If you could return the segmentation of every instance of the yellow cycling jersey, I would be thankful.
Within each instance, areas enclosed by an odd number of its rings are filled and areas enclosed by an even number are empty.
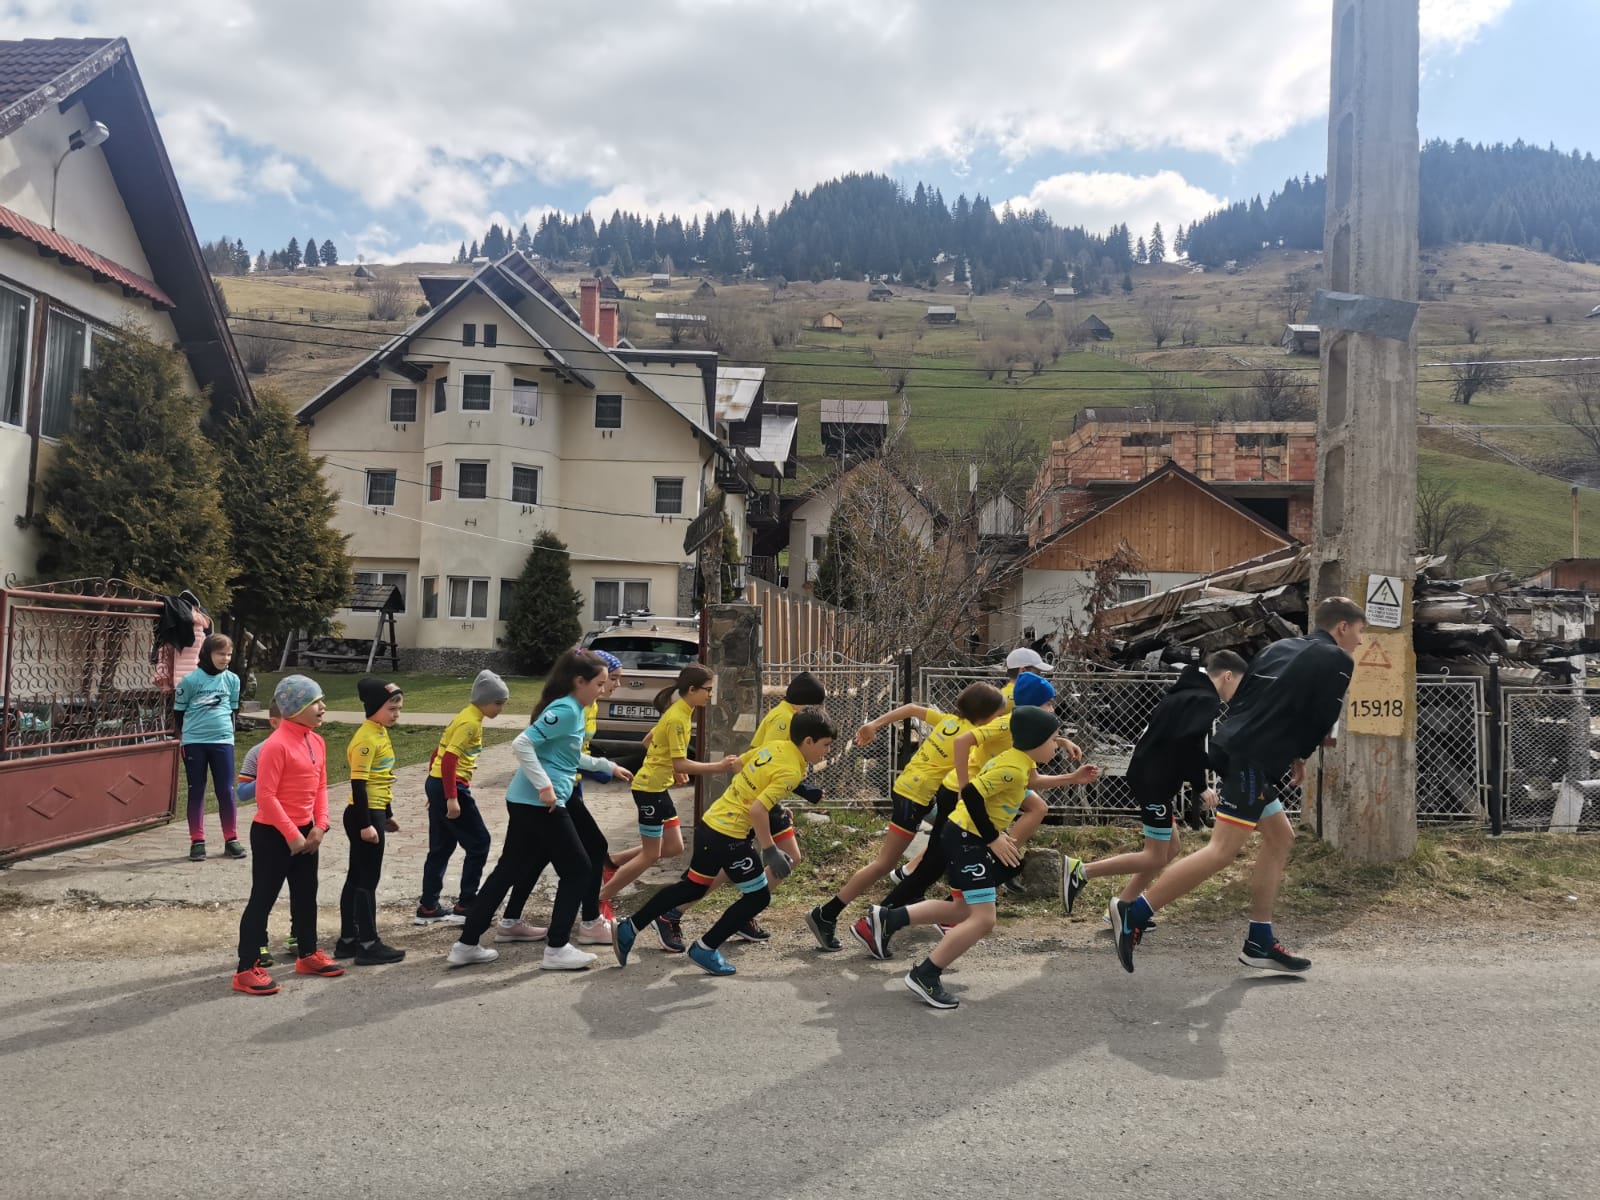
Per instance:
[[[455,774],[457,781],[464,784],[470,783],[477,759],[482,749],[483,713],[476,705],[470,704],[461,710],[446,728],[430,761],[429,775],[433,778],[442,778],[442,760],[445,754],[454,754],[457,759]]]
[[[759,725],[750,745],[752,750],[773,742],[790,740],[790,724],[798,709],[786,700],[781,701],[768,712]]]
[[[1037,764],[1024,752],[1010,748],[985,763],[981,770],[974,774],[970,782],[983,797],[989,821],[997,832],[1003,832],[1013,823],[1027,794],[1030,779]],[[952,822],[968,832],[977,835],[979,830],[968,808],[968,798],[963,796],[949,817]]]
[[[1011,714],[1007,713],[971,730],[975,737],[975,742],[969,757],[969,781],[990,760],[1012,748],[1010,725]],[[961,790],[953,766],[944,779],[944,786],[953,791]]]
[[[752,828],[749,810],[757,800],[769,811],[803,779],[808,766],[798,747],[791,741],[774,743],[747,751],[741,758],[742,769],[727,789],[703,814],[702,820],[710,828],[731,838],[743,838],[750,835]]]
[[[674,760],[688,758],[694,719],[694,709],[680,697],[661,716],[654,727],[644,763],[636,774],[632,786],[635,790],[645,792],[660,792],[668,790],[674,783]]]
[[[365,720],[346,746],[350,781],[365,781],[367,804],[370,809],[386,810],[391,806],[396,761],[389,730],[373,721]]]
[[[953,743],[961,735],[974,727],[963,718],[928,707],[926,722],[930,728],[913,757],[896,779],[893,791],[920,805],[929,805],[953,764]]]

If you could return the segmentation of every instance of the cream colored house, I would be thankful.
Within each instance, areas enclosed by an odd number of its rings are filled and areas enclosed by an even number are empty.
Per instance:
[[[703,352],[641,351],[618,345],[616,302],[599,300],[597,280],[585,280],[576,311],[524,255],[515,252],[467,277],[420,319],[300,410],[310,446],[341,501],[338,517],[358,574],[401,587],[406,600],[397,633],[410,666],[445,670],[494,660],[512,587],[540,530],[553,530],[568,546],[586,623],[642,608],[669,617],[694,613],[693,562],[683,549],[686,527],[700,511],[720,465],[735,459],[715,435],[716,355]],[[366,618],[344,614],[350,632],[364,630]]]
[[[225,408],[249,402],[250,392],[126,40],[98,38],[0,41],[0,579],[36,579],[37,539],[17,527],[17,519],[32,514],[35,484],[71,421],[71,401],[100,341],[126,322],[144,327],[155,339],[182,348],[192,384],[210,389],[213,405]]]

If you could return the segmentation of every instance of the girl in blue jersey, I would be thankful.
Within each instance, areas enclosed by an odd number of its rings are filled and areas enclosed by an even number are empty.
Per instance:
[[[586,652],[568,651],[554,665],[527,728],[512,742],[519,768],[507,788],[509,822],[500,859],[478,895],[457,942],[447,956],[451,967],[493,961],[498,952],[478,943],[517,880],[538,875],[546,865],[554,866],[560,877],[541,967],[556,970],[582,970],[596,958],[570,944],[570,937],[583,895],[600,864],[592,862],[567,804],[579,770],[607,772],[626,782],[632,774],[609,760],[594,758],[581,752],[585,731],[584,708],[598,698],[606,683],[606,667],[600,659]]]

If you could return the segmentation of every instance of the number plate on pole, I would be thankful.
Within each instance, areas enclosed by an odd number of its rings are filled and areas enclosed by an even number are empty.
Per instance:
[[[1346,695],[1344,728],[1350,733],[1394,737],[1408,736],[1415,728],[1414,705],[1415,701],[1414,676],[1410,631],[1377,629],[1368,626],[1362,633],[1362,644],[1355,653],[1356,666]]]

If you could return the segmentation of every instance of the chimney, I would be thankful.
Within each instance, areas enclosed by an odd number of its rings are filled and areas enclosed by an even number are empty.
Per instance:
[[[598,316],[599,284],[597,280],[592,278],[585,278],[580,282],[581,296],[579,312],[582,328],[592,335],[598,336]]]
[[[619,303],[608,299],[599,303],[597,338],[605,348],[615,348],[619,340],[618,332],[619,326]]]

